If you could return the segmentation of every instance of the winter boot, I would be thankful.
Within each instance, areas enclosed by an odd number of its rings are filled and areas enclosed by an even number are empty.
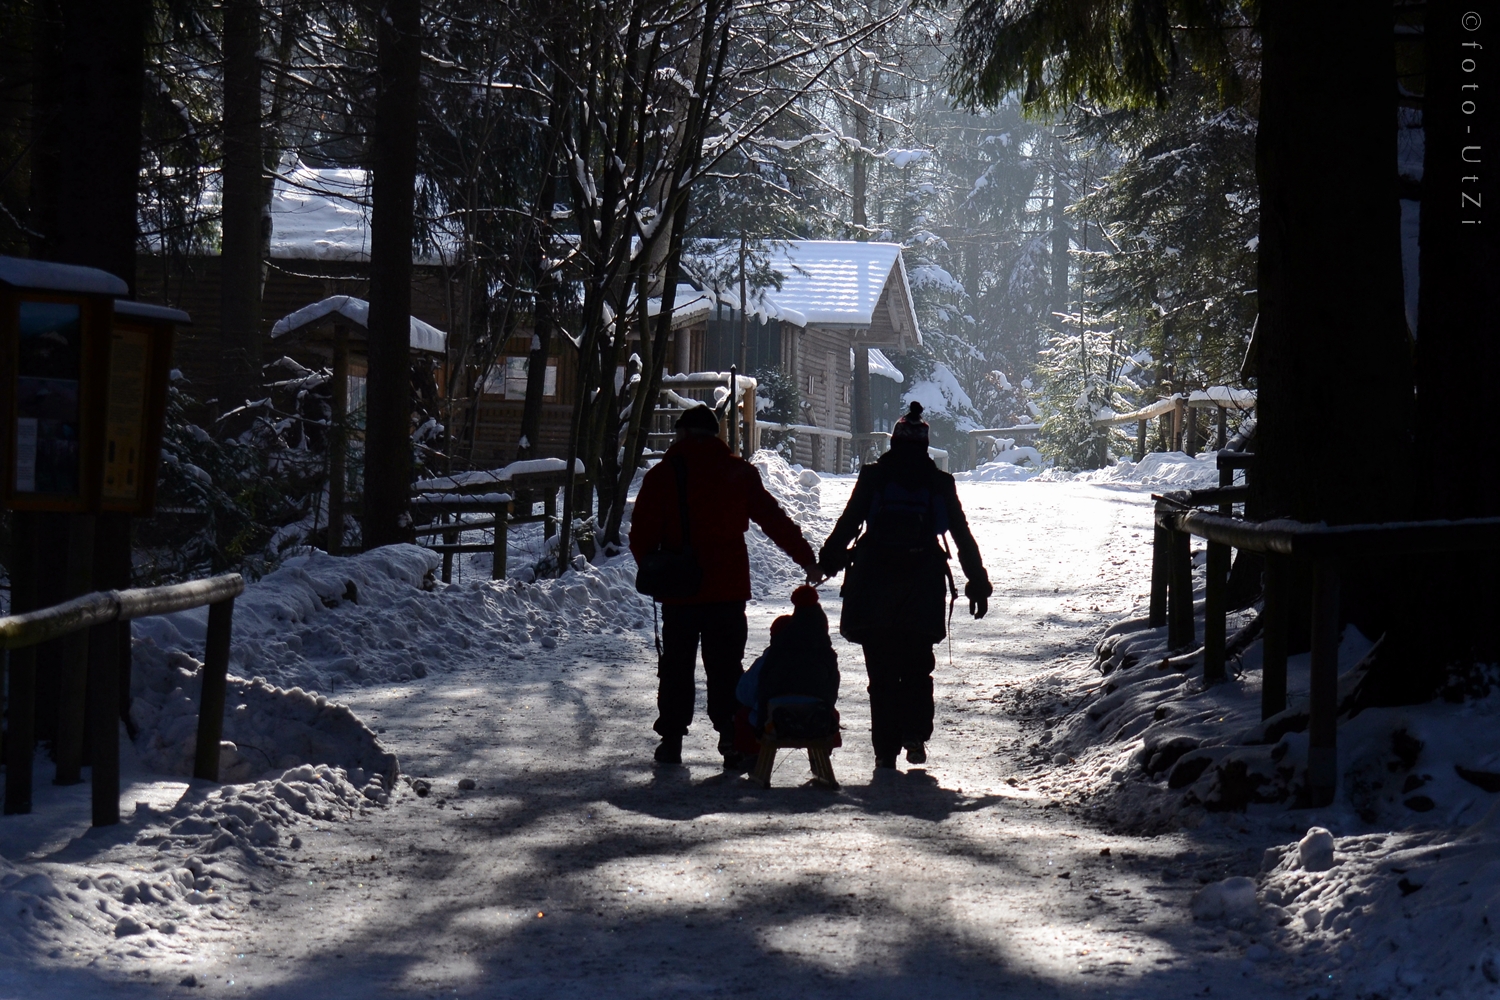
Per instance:
[[[890,755],[876,756],[876,769],[889,769],[894,770],[897,766],[895,754]]]
[[[916,742],[911,744],[906,745],[906,759],[909,764],[925,764],[927,760],[924,742]]]
[[[751,770],[755,764],[755,758],[740,753],[735,746],[735,741],[733,733],[724,733],[720,732],[718,742],[718,749],[723,758],[723,767],[726,772],[741,773]]]
[[[682,762],[681,750],[682,746],[682,736],[664,736],[654,753],[654,760],[660,764],[676,765]]]

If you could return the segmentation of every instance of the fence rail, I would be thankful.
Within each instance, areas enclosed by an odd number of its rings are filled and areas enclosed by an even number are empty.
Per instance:
[[[209,606],[194,769],[194,777],[217,781],[234,599],[244,591],[244,580],[238,573],[167,586],[90,593],[57,605],[0,618],[0,650],[6,654],[9,692],[5,746],[6,780],[4,814],[29,813],[31,809],[35,724],[35,645],[88,629],[88,667],[85,700],[86,740],[92,737],[92,819],[95,826],[115,824],[119,818],[118,706],[120,673],[114,658],[118,636],[110,627],[140,617]]]
[[[1312,591],[1307,783],[1313,806],[1332,803],[1337,782],[1338,649],[1340,636],[1341,578],[1347,559],[1372,555],[1500,550],[1500,518],[1343,525],[1312,524],[1286,519],[1255,522],[1232,516],[1232,503],[1247,499],[1248,486],[1157,494],[1149,625],[1167,627],[1169,649],[1184,653],[1196,647],[1190,536],[1202,537],[1207,543],[1204,597],[1203,671],[1206,685],[1225,681],[1228,580],[1233,549],[1259,553],[1264,557],[1262,625],[1262,719],[1268,719],[1286,709],[1291,594],[1298,571],[1311,571]],[[1252,467],[1251,456],[1226,452],[1220,455],[1221,476]],[[1198,509],[1217,506],[1216,513]]]

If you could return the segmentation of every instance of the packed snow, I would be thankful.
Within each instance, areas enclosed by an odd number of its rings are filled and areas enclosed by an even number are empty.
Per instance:
[[[87,787],[54,788],[39,760],[36,815],[0,819],[0,988],[35,997],[202,987],[204,996],[526,995],[571,990],[646,998],[664,990],[795,989],[815,978],[823,995],[1208,995],[1246,998],[1494,996],[1500,965],[1488,917],[1499,865],[1500,692],[1462,703],[1364,710],[1341,720],[1339,798],[1327,809],[1301,808],[1308,656],[1292,657],[1288,711],[1262,724],[1253,608],[1230,617],[1236,648],[1229,681],[1205,689],[1198,656],[1167,656],[1164,630],[1145,627],[1153,489],[1218,482],[1212,456],[1161,455],[1080,476],[1004,481],[1001,461],[960,476],[960,494],[997,589],[985,620],[956,619],[951,647],[938,647],[938,724],[929,765],[870,775],[860,650],[834,637],[845,679],[839,793],[797,787],[791,754],[768,794],[719,772],[711,733],[695,722],[680,771],[652,769],[651,606],[635,593],[628,555],[574,555],[561,579],[535,574],[548,549],[538,524],[516,529],[508,577],[491,582],[485,554],[460,559],[452,586],[434,580],[439,556],[411,545],[343,557],[305,552],[249,586],[237,603],[220,786],[188,779],[205,615],[192,611],[136,622],[131,738],[123,737],[125,822],[87,833]],[[818,545],[847,499],[854,477],[818,475],[763,452],[754,457],[764,483]],[[753,529],[750,658],[802,572]],[[1340,648],[1341,690],[1350,691],[1373,644],[1350,627]],[[837,622],[837,584],[822,599]]]

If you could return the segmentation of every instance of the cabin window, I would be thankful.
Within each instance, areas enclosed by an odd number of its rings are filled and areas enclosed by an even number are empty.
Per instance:
[[[486,394],[501,395],[507,400],[525,401],[529,364],[529,356],[507,356],[502,358],[486,379],[483,390]],[[544,379],[543,396],[546,401],[555,401],[557,397],[557,360],[549,358]]]

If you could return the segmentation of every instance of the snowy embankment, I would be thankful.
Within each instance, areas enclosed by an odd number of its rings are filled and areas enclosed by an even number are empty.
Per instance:
[[[579,556],[559,579],[477,579],[446,586],[433,580],[440,556],[418,546],[396,545],[345,558],[317,552],[288,559],[236,600],[219,787],[189,782],[173,807],[158,811],[141,802],[101,845],[79,839],[41,857],[16,848],[15,819],[1,827],[0,955],[108,955],[120,960],[181,954],[191,960],[205,937],[230,925],[268,875],[302,845],[298,825],[314,828],[384,804],[397,792],[398,762],[363,721],[333,698],[352,687],[415,684],[432,672],[526,658],[534,650],[555,648],[575,636],[653,627],[650,603],[634,591],[634,562],[628,554],[602,558],[592,566]],[[133,762],[160,776],[190,776],[196,740],[206,609],[135,621],[131,717]],[[767,486],[794,518],[818,512],[818,478],[764,452],[755,457]],[[757,528],[748,535],[756,596],[790,589],[800,572]],[[79,801],[63,822],[74,826],[87,811]]]
[[[1500,980],[1500,944],[1492,927],[1491,902],[1500,913],[1500,701],[1500,690],[1459,705],[1442,702],[1396,708],[1352,708],[1352,697],[1373,644],[1350,625],[1340,646],[1339,780],[1336,801],[1325,809],[1308,809],[1306,789],[1309,654],[1290,657],[1288,709],[1261,721],[1260,642],[1253,638],[1254,608],[1230,616],[1229,635],[1247,628],[1226,683],[1205,687],[1200,654],[1169,658],[1165,628],[1149,628],[1142,617],[1118,622],[1100,639],[1092,665],[1074,661],[1043,673],[1038,707],[1045,719],[1031,752],[1056,768],[1036,783],[1080,803],[1101,819],[1133,830],[1196,829],[1212,839],[1214,828],[1260,829],[1271,842],[1293,833],[1295,839],[1268,851],[1260,874],[1207,885],[1195,901],[1195,916],[1300,955],[1306,968],[1358,995],[1494,995]]]
[[[958,482],[1009,482],[1035,479],[1042,482],[1117,483],[1173,489],[1197,489],[1217,486],[1219,481],[1216,460],[1217,452],[1207,451],[1191,457],[1181,452],[1149,453],[1138,463],[1122,459],[1106,468],[1075,473],[1053,468],[1042,468],[1041,458],[1032,448],[1012,448],[995,460],[982,464],[973,470],[956,474]],[[1024,457],[1027,465],[1017,464]]]

